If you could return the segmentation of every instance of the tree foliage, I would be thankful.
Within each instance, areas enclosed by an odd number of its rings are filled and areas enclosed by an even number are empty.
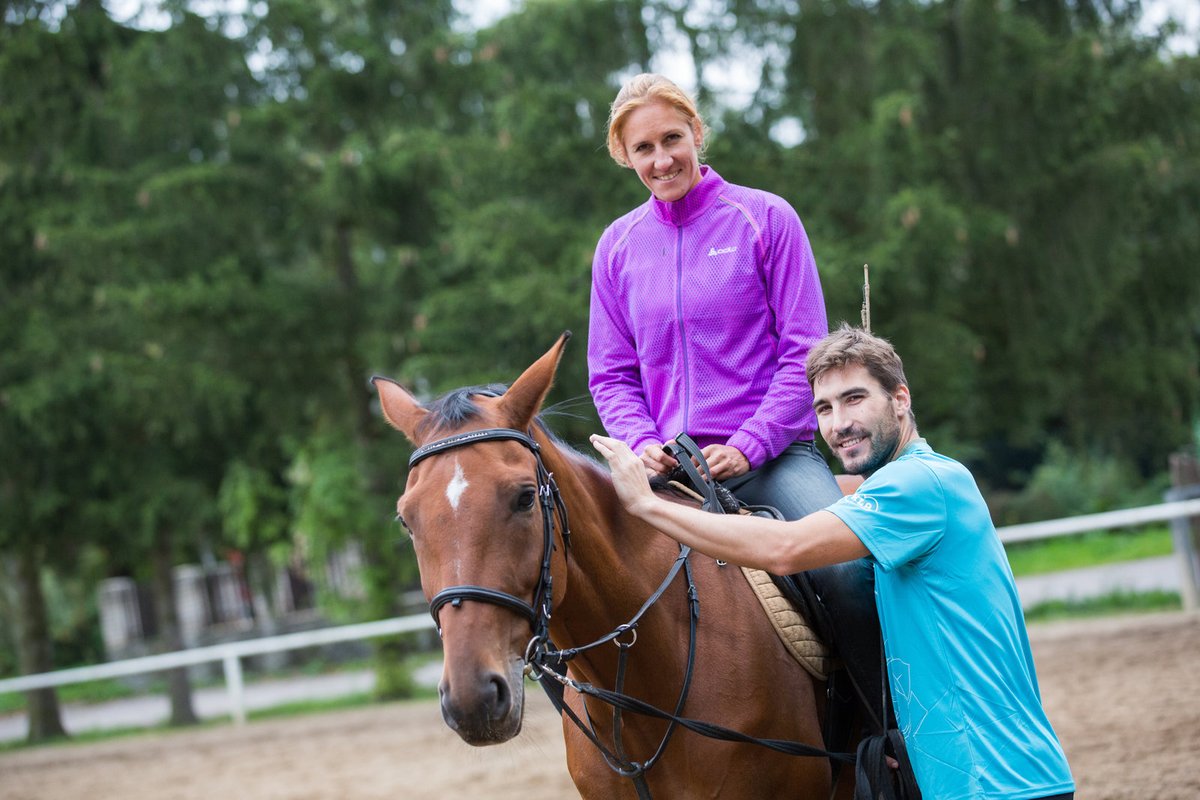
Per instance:
[[[696,65],[700,103],[712,127],[707,158],[728,179],[780,193],[797,208],[814,244],[832,321],[858,319],[863,263],[870,263],[875,327],[905,354],[922,431],[997,486],[1056,485],[1074,455],[1128,481],[1160,472],[1168,452],[1191,440],[1200,414],[1200,97],[1200,59],[1163,50],[1165,34],[1138,34],[1139,4],[1022,0],[861,1],[716,0],[701,7],[675,0],[530,0],[482,31],[464,25],[451,0],[320,2],[276,0],[202,17],[171,1],[161,31],[116,23],[98,1],[0,4],[0,477],[0,552],[10,563],[63,572],[82,562],[141,577],[164,549],[179,560],[233,548],[269,562],[301,547],[315,559],[355,540],[369,557],[367,616],[390,615],[416,570],[388,517],[407,455],[373,411],[368,375],[391,374],[426,395],[459,385],[510,380],[566,328],[577,332],[551,400],[577,402],[553,427],[575,442],[599,426],[587,402],[585,344],[591,254],[604,225],[646,197],[635,175],[611,163],[604,144],[608,106],[622,80],[679,47]],[[754,78],[742,101],[727,102],[730,72]],[[50,668],[47,650],[35,648],[25,670]]]

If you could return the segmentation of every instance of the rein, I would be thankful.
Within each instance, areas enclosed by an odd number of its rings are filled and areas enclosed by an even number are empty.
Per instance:
[[[510,428],[488,428],[464,433],[431,442],[416,449],[408,460],[409,469],[428,457],[453,449],[488,441],[516,441],[531,451],[536,461],[537,491],[541,501],[543,524],[543,555],[533,604],[505,591],[469,584],[453,586],[441,590],[430,600],[430,612],[441,635],[440,610],[447,604],[457,607],[465,600],[489,603],[510,609],[529,620],[533,635],[525,651],[526,673],[540,683],[555,706],[569,717],[594,744],[614,771],[633,780],[640,798],[651,798],[643,775],[659,760],[678,725],[676,721],[686,702],[694,669],[699,602],[689,559],[691,549],[684,546],[659,587],[645,602],[630,621],[590,644],[565,650],[555,650],[549,638],[549,622],[552,612],[552,584],[551,563],[554,522],[557,517],[567,552],[571,546],[567,510],[552,474],[545,468],[539,444],[528,434]],[[568,679],[558,671],[580,653],[613,641],[619,649],[617,684],[613,697],[639,702],[622,693],[629,649],[636,643],[636,628],[643,615],[657,602],[682,570],[685,574],[690,612],[690,629],[688,659],[684,682],[667,730],[653,756],[641,763],[625,757],[621,740],[621,705],[604,696],[595,695],[614,707],[614,752],[601,743],[590,717],[585,723],[563,702],[560,685],[557,692],[541,678],[548,676],[585,694],[594,687]],[[632,635],[628,642],[616,641],[627,633]]]
[[[678,716],[685,705],[694,671],[699,602],[689,559],[691,548],[681,545],[680,551],[663,581],[630,620],[599,639],[583,646],[561,650],[552,650],[550,640],[532,640],[526,654],[526,673],[540,684],[558,711],[566,714],[596,747],[611,769],[618,774],[633,780],[639,798],[647,800],[651,797],[644,774],[658,761],[682,719]],[[662,596],[682,570],[686,578],[689,609],[689,639],[688,658],[682,687],[673,713],[669,714],[623,693],[623,688],[629,651],[636,642],[636,628],[642,617]],[[643,713],[638,704],[654,710],[656,715],[669,721],[668,727],[653,755],[644,761],[635,761],[625,757],[622,742],[622,710],[628,710]],[[568,678],[561,670],[567,662],[580,653],[610,642],[615,643],[619,651],[615,691],[598,689],[589,683],[581,683]],[[614,751],[607,748],[595,731],[595,725],[585,707],[586,723],[562,700],[563,687],[570,687],[578,693],[592,696],[613,707],[613,725]],[[624,633],[632,633],[632,638],[627,642],[617,641]],[[553,687],[543,679],[549,677],[561,685]]]
[[[796,742],[756,738],[722,726],[680,716],[690,689],[695,663],[699,601],[690,563],[691,548],[680,545],[680,552],[662,582],[629,621],[587,645],[560,650],[554,648],[549,636],[552,601],[551,557],[554,549],[554,526],[557,519],[567,553],[571,549],[567,509],[552,473],[545,468],[539,444],[528,434],[510,428],[487,428],[454,435],[416,448],[408,462],[410,469],[426,458],[456,448],[488,441],[515,441],[528,448],[535,457],[537,489],[542,511],[543,553],[533,604],[501,590],[470,584],[451,586],[436,593],[429,605],[440,637],[440,611],[447,603],[457,608],[466,599],[505,607],[528,619],[533,633],[524,655],[526,674],[541,685],[557,709],[568,716],[597,748],[613,772],[633,780],[640,800],[651,800],[644,774],[659,760],[676,729],[683,727],[710,738],[756,744],[792,755],[826,757],[853,763],[853,755],[830,752]],[[682,571],[685,577],[689,611],[689,637],[688,658],[682,687],[673,712],[667,712],[622,692],[629,651],[637,640],[637,626],[646,612],[657,602]],[[565,664],[581,653],[613,641],[619,650],[615,690],[606,690],[566,677]],[[668,721],[668,727],[653,756],[641,762],[625,757],[621,734],[623,710]],[[562,700],[565,686],[613,707],[613,749],[609,749],[601,740],[585,707],[585,722]],[[724,512],[712,489],[714,483],[701,456],[708,481],[694,477],[697,486],[706,492],[705,509]],[[692,466],[686,453],[679,453],[679,462]],[[557,685],[541,680],[549,676]],[[619,640],[628,633],[629,641]]]

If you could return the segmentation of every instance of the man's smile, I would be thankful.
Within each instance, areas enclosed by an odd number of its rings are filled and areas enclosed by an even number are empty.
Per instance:
[[[840,450],[849,450],[866,441],[867,437],[863,435],[857,435],[857,434],[851,437],[839,440],[837,447]]]

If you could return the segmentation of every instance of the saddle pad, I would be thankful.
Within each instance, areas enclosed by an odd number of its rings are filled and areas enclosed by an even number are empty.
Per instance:
[[[805,620],[774,583],[770,575],[763,570],[741,567],[742,571],[784,645],[805,670],[818,680],[826,681],[834,665],[834,659],[825,643],[820,640]]]
[[[742,567],[742,571],[785,647],[805,670],[818,680],[825,681],[836,664],[828,646],[821,640],[788,598],[783,595],[768,573],[762,570]],[[677,481],[670,481],[666,484],[678,493],[699,502],[704,499],[691,488]]]

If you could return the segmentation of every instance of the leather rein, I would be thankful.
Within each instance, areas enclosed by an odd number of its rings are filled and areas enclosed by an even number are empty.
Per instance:
[[[827,757],[853,762],[853,758],[795,742],[757,738],[716,725],[680,716],[689,692],[695,663],[699,601],[690,561],[691,548],[681,545],[680,552],[662,582],[631,619],[595,641],[579,647],[557,650],[549,638],[549,623],[552,613],[552,588],[551,559],[554,548],[554,525],[558,522],[567,554],[570,549],[570,533],[567,509],[552,473],[545,468],[539,444],[528,434],[511,428],[488,428],[458,434],[423,445],[415,450],[408,461],[409,469],[428,457],[456,448],[489,441],[516,441],[531,451],[536,463],[537,492],[542,510],[543,552],[539,577],[532,604],[505,591],[469,584],[448,587],[435,594],[429,605],[440,637],[440,611],[447,603],[458,608],[465,599],[502,606],[528,619],[533,633],[524,655],[525,673],[540,684],[560,713],[566,714],[597,748],[612,771],[633,781],[640,800],[651,800],[645,773],[658,761],[675,731],[681,726],[711,738],[755,744],[792,755]],[[629,650],[637,641],[637,626],[644,614],[659,600],[681,571],[685,575],[689,612],[689,643],[687,664],[681,690],[673,712],[667,712],[622,692]],[[566,663],[579,654],[612,641],[619,651],[615,690],[607,690],[566,677]],[[666,721],[669,725],[651,758],[638,762],[625,756],[622,740],[622,714],[625,710]],[[584,721],[562,699],[565,686],[613,707],[613,749],[604,745],[584,704]],[[715,483],[708,474],[705,508],[716,511],[720,507],[711,487]],[[691,461],[681,452],[680,463]]]
[[[555,649],[549,637],[549,623],[552,613],[552,586],[551,559],[554,548],[554,526],[557,519],[567,553],[571,547],[567,508],[552,474],[545,468],[539,444],[528,434],[510,428],[488,428],[450,436],[418,447],[408,459],[409,470],[428,457],[456,448],[489,441],[515,441],[529,449],[535,458],[537,490],[542,510],[543,552],[538,582],[532,604],[505,591],[469,584],[450,586],[436,593],[429,604],[440,637],[440,611],[447,603],[457,608],[466,599],[506,607],[529,620],[533,635],[524,654],[527,675],[540,683],[560,713],[566,713],[596,747],[612,770],[634,781],[640,798],[651,798],[644,776],[663,753],[675,729],[685,721],[678,717],[686,701],[694,668],[699,602],[689,559],[691,550],[684,545],[661,584],[631,619],[591,644],[564,650]],[[637,638],[637,624],[682,570],[686,576],[690,623],[688,660],[683,684],[673,715],[656,710],[670,724],[652,758],[639,762],[626,758],[622,744],[621,724],[622,708],[644,712],[644,703],[622,693],[628,654]],[[565,676],[565,664],[580,653],[613,641],[619,651],[616,691],[601,690]],[[563,700],[562,692],[567,685],[579,693],[594,696],[614,707],[614,747],[610,750],[600,739],[589,716],[585,723]],[[544,677],[555,679],[559,685],[551,686]],[[628,641],[620,640],[628,634]]]

